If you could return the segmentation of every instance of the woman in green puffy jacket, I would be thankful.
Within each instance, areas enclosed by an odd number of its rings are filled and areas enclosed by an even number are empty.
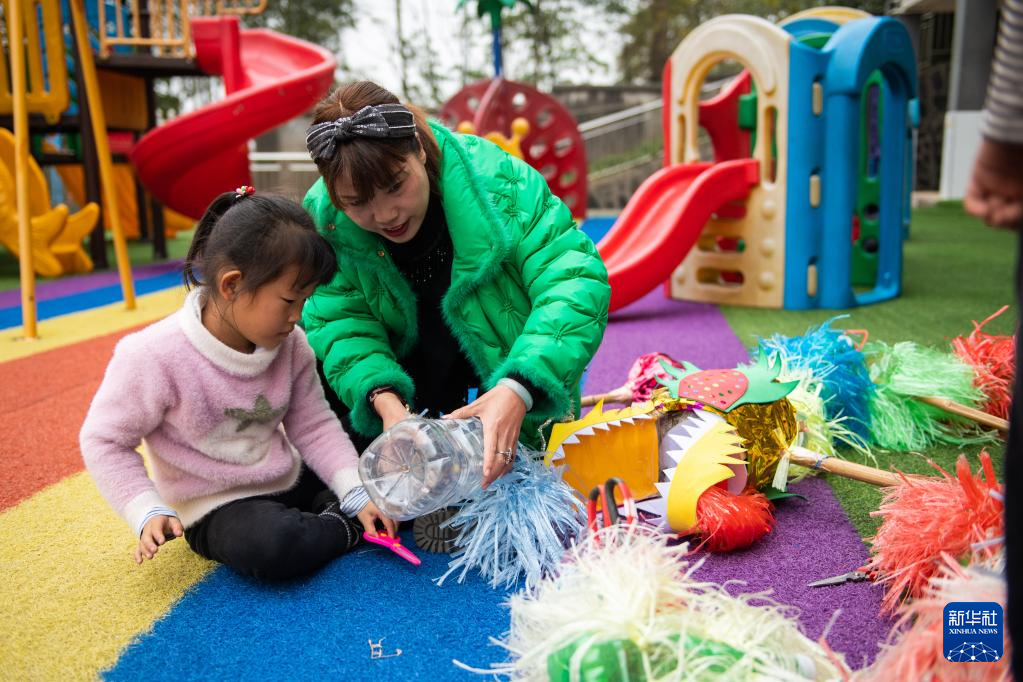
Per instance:
[[[577,229],[567,207],[553,195],[540,173],[480,137],[450,133],[372,82],[358,82],[339,88],[317,105],[306,143],[322,177],[307,193],[303,204],[336,252],[339,269],[331,282],[319,288],[303,309],[304,327],[317,356],[332,405],[344,417],[354,436],[372,437],[409,415],[411,406],[460,418],[478,416],[484,425],[484,488],[510,468],[517,440],[538,449],[543,424],[579,414],[579,379],[601,341],[606,324],[610,291],[605,268],[589,237]]]

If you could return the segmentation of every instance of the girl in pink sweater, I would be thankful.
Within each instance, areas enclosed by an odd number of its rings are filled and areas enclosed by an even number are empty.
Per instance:
[[[356,450],[324,398],[313,353],[297,323],[305,300],[337,270],[334,254],[302,208],[284,198],[254,194],[252,188],[243,187],[215,198],[198,225],[183,270],[190,291],[180,312],[120,340],[81,430],[80,441],[86,466],[106,500],[129,523],[138,538],[135,562],[153,558],[162,544],[183,534],[193,551],[250,576],[281,579],[310,573],[355,546],[362,531],[376,534],[378,521],[394,536],[396,523],[382,515],[359,484]],[[143,442],[148,453],[151,477],[136,449]]]

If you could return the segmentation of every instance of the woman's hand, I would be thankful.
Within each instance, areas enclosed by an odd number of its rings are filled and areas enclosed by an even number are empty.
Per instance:
[[[407,418],[410,414],[404,403],[397,394],[388,391],[381,393],[374,398],[372,405],[375,410],[382,420],[385,431],[395,424]]]
[[[521,398],[512,390],[503,386],[496,386],[473,402],[445,416],[445,419],[461,419],[475,416],[480,418],[483,425],[484,463],[482,487],[484,490],[495,480],[510,471],[517,447],[518,439],[523,419],[526,413],[526,406]]]
[[[137,564],[141,564],[144,559],[153,559],[160,546],[170,539],[183,536],[183,527],[178,517],[162,515],[156,515],[149,519],[144,526],[136,549],[134,553],[134,558]]]
[[[378,520],[384,527],[387,533],[391,537],[397,537],[397,525],[395,521],[383,515],[377,506],[371,501],[365,505],[361,511],[357,513],[356,517],[362,525],[365,532],[374,535],[379,535],[376,524]]]

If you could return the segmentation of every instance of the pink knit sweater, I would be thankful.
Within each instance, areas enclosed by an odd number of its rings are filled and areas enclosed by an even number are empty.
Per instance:
[[[201,324],[202,289],[192,290],[180,312],[120,340],[82,427],[80,441],[85,464],[104,497],[138,534],[149,511],[162,507],[174,509],[186,527],[216,508],[236,499],[285,491],[296,483],[302,459],[341,499],[359,483],[357,455],[346,433],[326,402],[316,371],[314,355],[301,329],[296,328],[277,349],[240,353],[221,343]],[[136,449],[143,441],[149,456],[152,479]]]

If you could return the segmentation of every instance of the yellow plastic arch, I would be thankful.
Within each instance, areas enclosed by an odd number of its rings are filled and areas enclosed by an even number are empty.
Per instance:
[[[847,7],[837,6],[824,6],[807,9],[796,13],[787,17],[777,24],[783,27],[789,23],[802,19],[815,18],[830,21],[840,25],[853,21],[872,17],[873,15],[868,12],[861,10]]]
[[[672,163],[695,162],[700,159],[698,143],[700,89],[711,68],[721,61],[732,59],[747,68],[756,84],[758,93],[758,130],[769,130],[768,110],[776,112],[776,142],[779,150],[787,149],[787,137],[790,34],[764,19],[745,15],[725,15],[704,23],[687,36],[671,56],[671,102],[669,139],[673,142],[670,159]],[[771,152],[767,135],[760,135],[754,157],[761,161],[762,175],[766,178]],[[782,168],[778,168],[777,177],[784,177]]]
[[[670,57],[670,88],[665,104],[668,109],[667,150],[669,164],[693,163],[701,160],[698,143],[700,94],[702,85],[713,66],[724,60],[736,60],[748,70],[757,87],[757,129],[768,133],[758,135],[751,156],[758,162],[761,180],[745,201],[746,212],[743,218],[723,221],[712,218],[703,229],[701,236],[743,238],[748,248],[741,253],[721,254],[692,249],[670,279],[670,296],[678,299],[775,308],[782,307],[784,290],[788,113],[791,34],[765,19],[744,15],[725,15],[702,24],[686,37]],[[740,286],[714,286],[700,277],[701,271],[740,271],[744,279]]]

